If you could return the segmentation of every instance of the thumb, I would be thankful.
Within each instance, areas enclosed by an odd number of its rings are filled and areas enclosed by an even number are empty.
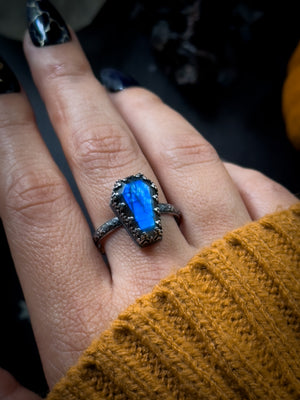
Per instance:
[[[27,389],[22,386],[17,382],[13,376],[6,371],[0,368],[0,400],[43,400],[39,396]]]

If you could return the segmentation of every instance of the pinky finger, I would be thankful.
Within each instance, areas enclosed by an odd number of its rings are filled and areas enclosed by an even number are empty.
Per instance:
[[[292,205],[299,201],[292,193],[283,186],[258,171],[241,167],[230,163],[224,163],[227,170],[238,189],[252,219],[256,220],[267,214],[289,208]]]
[[[11,374],[4,370],[0,368],[0,400],[43,400],[39,396],[27,389],[20,385]]]

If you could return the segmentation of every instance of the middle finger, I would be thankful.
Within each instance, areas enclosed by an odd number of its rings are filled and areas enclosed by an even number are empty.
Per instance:
[[[155,175],[130,130],[111,102],[106,92],[94,76],[87,60],[74,34],[71,42],[45,48],[34,47],[28,34],[25,39],[24,48],[34,80],[45,103],[52,123],[58,135],[92,221],[96,227],[113,217],[109,204],[113,184],[118,179],[141,172],[157,184],[160,195],[160,203],[165,201]],[[121,281],[136,281],[140,279],[147,283],[146,289],[176,266],[181,266],[191,257],[194,251],[185,240],[172,217],[163,216],[164,238],[162,242],[142,250],[132,243],[124,229],[120,229],[108,237],[105,247],[113,274],[117,271]],[[164,261],[168,254],[168,263]],[[146,261],[148,268],[144,267]]]

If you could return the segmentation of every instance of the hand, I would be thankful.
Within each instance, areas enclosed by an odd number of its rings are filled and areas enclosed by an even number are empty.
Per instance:
[[[28,34],[25,39],[24,49],[36,85],[44,101],[75,178],[93,225],[97,227],[113,216],[108,203],[115,180],[141,172],[154,182],[159,189],[160,202],[169,202],[182,212],[183,218],[180,227],[171,216],[162,216],[164,235],[162,241],[144,249],[138,248],[123,228],[109,235],[104,244],[109,264],[108,268],[92,240],[89,227],[66,181],[52,159],[38,132],[31,108],[24,92],[0,95],[0,211],[19,278],[23,289],[47,380],[51,388],[65,373],[95,336],[99,335],[122,311],[138,297],[152,289],[159,280],[181,267],[200,249],[229,231],[279,208],[287,208],[298,200],[286,189],[257,172],[222,162],[213,148],[190,124],[153,94],[141,88],[132,88],[109,95],[95,78],[74,34],[70,43],[42,48],[33,47]],[[7,390],[7,399],[36,399],[35,395],[16,385],[3,371],[0,375],[0,396]],[[8,394],[10,383],[14,389]]]

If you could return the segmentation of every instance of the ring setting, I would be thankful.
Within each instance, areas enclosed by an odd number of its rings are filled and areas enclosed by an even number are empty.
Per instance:
[[[146,247],[161,240],[163,235],[161,220],[161,214],[169,214],[174,215],[178,223],[181,216],[180,212],[170,204],[159,203],[158,196],[158,191],[156,185],[142,174],[139,173],[123,179],[117,180],[114,185],[111,196],[110,205],[115,215],[115,217],[105,223],[95,230],[93,237],[94,241],[98,248],[104,253],[102,242],[103,238],[116,229],[123,226],[135,242],[139,247]]]

